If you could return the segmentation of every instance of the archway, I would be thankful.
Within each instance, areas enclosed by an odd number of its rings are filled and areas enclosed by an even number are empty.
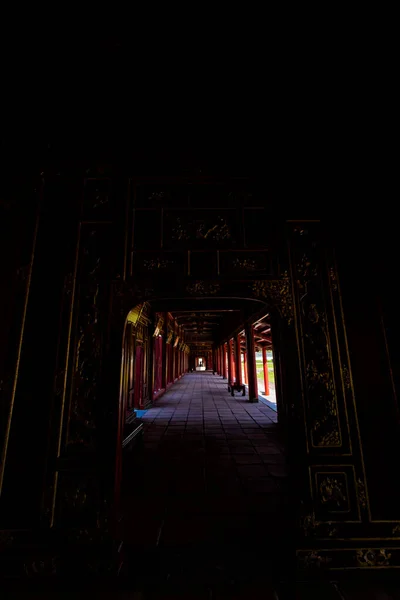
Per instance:
[[[231,395],[222,373],[196,370],[170,383],[170,387],[149,406],[142,418],[145,428],[143,450],[138,449],[124,457],[123,483],[121,503],[123,519],[121,529],[128,555],[134,553],[136,539],[146,539],[156,530],[159,547],[165,547],[174,539],[180,552],[184,550],[178,532],[172,532],[176,518],[188,532],[198,518],[189,506],[193,502],[205,502],[209,508],[205,527],[215,528],[215,548],[219,547],[224,556],[222,534],[230,537],[237,527],[237,540],[230,542],[232,548],[238,546],[236,559],[230,556],[231,565],[240,556],[238,539],[244,540],[243,523],[253,513],[237,515],[236,524],[231,526],[229,534],[225,513],[217,520],[217,508],[231,486],[229,510],[249,499],[255,500],[255,485],[265,486],[261,497],[266,501],[264,510],[259,509],[261,522],[256,529],[264,531],[271,518],[275,525],[268,525],[270,533],[264,547],[279,544],[278,527],[281,534],[286,522],[292,522],[290,517],[283,518],[283,508],[287,511],[283,491],[266,492],[266,486],[271,485],[280,490],[286,486],[282,437],[278,432],[284,428],[283,421],[279,427],[271,410],[261,403],[249,403],[248,393],[244,396],[236,391]],[[158,332],[153,342],[160,338],[165,347],[179,348],[178,334],[191,349],[194,357],[206,359],[209,354],[206,343],[211,342],[213,358],[224,340],[234,338],[238,330],[258,322],[260,317],[267,313],[277,320],[275,335],[279,335],[279,315],[263,301],[240,298],[206,298],[198,299],[182,298],[148,299],[149,332]],[[161,378],[167,380],[169,354],[160,354],[164,370]],[[246,494],[234,489],[236,473]],[[188,499],[188,507],[180,509],[178,495]],[[198,534],[193,534],[192,547],[199,549]],[[182,362],[173,355],[173,371]],[[188,561],[196,562],[191,550],[186,552]],[[205,487],[202,482],[199,469],[204,469]],[[248,475],[256,468],[264,475]],[[253,525],[249,525],[249,534],[254,535],[256,530]],[[167,319],[160,325],[160,314],[167,315]],[[221,462],[221,455],[229,459],[229,463]],[[175,331],[175,338],[170,336],[171,326]],[[196,500],[191,495],[196,489]],[[153,377],[157,371],[153,365]],[[163,511],[168,515],[161,518]]]

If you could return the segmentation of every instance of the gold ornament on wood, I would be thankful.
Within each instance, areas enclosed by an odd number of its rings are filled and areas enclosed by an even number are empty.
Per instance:
[[[348,499],[344,490],[344,484],[335,477],[327,476],[322,479],[319,484],[319,490],[321,503],[324,505],[335,506],[336,510],[346,510],[348,507]]]
[[[392,555],[385,549],[372,549],[361,549],[356,552],[356,559],[359,566],[369,568],[373,567],[377,567],[388,566]]]
[[[350,389],[351,385],[351,382],[349,370],[345,364],[342,368],[342,370],[343,382],[346,390]]]
[[[264,298],[270,301],[278,310],[282,317],[286,320],[289,326],[293,320],[293,303],[290,278],[285,270],[282,278],[278,280],[259,280],[254,282],[252,289],[255,296]]]
[[[168,265],[173,264],[173,261],[162,259],[158,257],[158,258],[143,261],[143,266],[149,271],[159,270],[163,270],[168,268]]]
[[[192,295],[198,295],[203,296],[215,295],[220,289],[220,284],[215,282],[198,281],[186,287],[187,292]]]
[[[332,267],[330,267],[329,271],[329,275],[331,283],[331,287],[332,291],[336,292],[338,290],[338,286],[337,279],[334,268]]]
[[[239,270],[254,271],[257,269],[257,264],[255,260],[245,259],[241,260],[239,259],[235,259],[232,264],[234,268]]]
[[[312,550],[306,553],[299,554],[300,563],[303,569],[307,570],[310,569],[320,568],[327,565],[333,560],[329,557],[325,556],[321,556],[316,550]]]
[[[392,535],[395,536],[400,536],[400,524],[399,524],[395,526],[394,526],[392,530]]]
[[[358,502],[361,510],[365,510],[367,506],[367,502],[365,486],[364,482],[359,478],[358,477],[357,484],[357,492]]]

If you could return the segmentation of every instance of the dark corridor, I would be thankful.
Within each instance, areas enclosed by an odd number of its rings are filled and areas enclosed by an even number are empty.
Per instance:
[[[262,404],[250,404],[239,393],[233,398],[228,394],[226,381],[207,372],[186,375],[149,410],[143,416],[145,427],[143,446],[139,453],[134,452],[125,460],[123,487],[124,518],[121,524],[121,536],[124,540],[124,563],[122,573],[133,573],[147,588],[153,586],[210,590],[220,587],[237,591],[244,586],[248,592],[253,588],[260,591],[282,575],[278,566],[286,563],[283,556],[290,550],[286,530],[287,516],[285,455],[278,436],[276,412]]]

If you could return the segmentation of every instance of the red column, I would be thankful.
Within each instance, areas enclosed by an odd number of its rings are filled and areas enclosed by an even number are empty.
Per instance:
[[[231,343],[229,340],[227,343],[227,352],[228,372],[228,385],[231,385],[233,377],[232,370],[231,350]]]
[[[230,349],[231,370],[231,377],[232,383],[235,378],[235,369],[234,350],[234,346],[232,338],[228,343],[229,343]]]
[[[258,402],[258,391],[257,378],[256,365],[255,354],[254,333],[253,324],[246,324],[245,328],[247,357],[248,375],[249,402]]]
[[[241,359],[240,337],[241,336],[237,335],[235,341],[236,351],[235,355],[236,359],[235,363],[236,375],[236,384],[241,386],[242,382]]]
[[[169,345],[169,358],[168,356],[169,362],[169,383],[173,383],[173,371],[174,363],[173,348],[171,342]]]
[[[161,380],[161,388],[166,390],[167,380],[167,346],[166,342],[167,336],[168,314],[164,312],[164,332],[162,336],[162,342],[161,359],[162,363]]]
[[[223,344],[222,349],[222,375],[225,380],[227,378],[227,374],[226,355],[226,346],[227,345]]]
[[[247,366],[247,353],[246,350],[243,354],[243,364],[244,370],[243,368],[244,374],[244,383],[246,384],[248,383]]]
[[[263,368],[264,373],[264,377],[265,395],[269,396],[269,386],[268,367],[267,356],[266,352],[266,348],[264,345],[262,348]]]

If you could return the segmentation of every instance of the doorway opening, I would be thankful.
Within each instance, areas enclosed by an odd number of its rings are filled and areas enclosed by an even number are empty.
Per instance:
[[[207,363],[206,358],[202,356],[199,356],[195,358],[196,364],[196,371],[206,371],[207,369]]]
[[[128,317],[124,344],[123,361],[121,381],[130,381],[126,386],[131,415],[136,412],[135,421],[142,429],[141,444],[129,444],[124,450],[123,465],[120,534],[125,546],[125,572],[133,568],[148,577],[163,577],[162,570],[166,568],[170,578],[214,577],[221,569],[227,579],[235,573],[258,569],[262,577],[273,578],[277,568],[275,557],[281,561],[287,550],[284,544],[287,522],[287,477],[285,447],[279,426],[277,409],[260,400],[259,390],[264,393],[265,379],[259,380],[259,357],[274,369],[271,330],[273,326],[268,306],[257,301],[231,298],[155,300],[135,309],[136,321]],[[141,338],[136,339],[139,324],[144,326]],[[125,373],[128,368],[132,374],[132,381]],[[159,557],[154,567],[154,555]],[[134,339],[127,343],[126,336]]]

